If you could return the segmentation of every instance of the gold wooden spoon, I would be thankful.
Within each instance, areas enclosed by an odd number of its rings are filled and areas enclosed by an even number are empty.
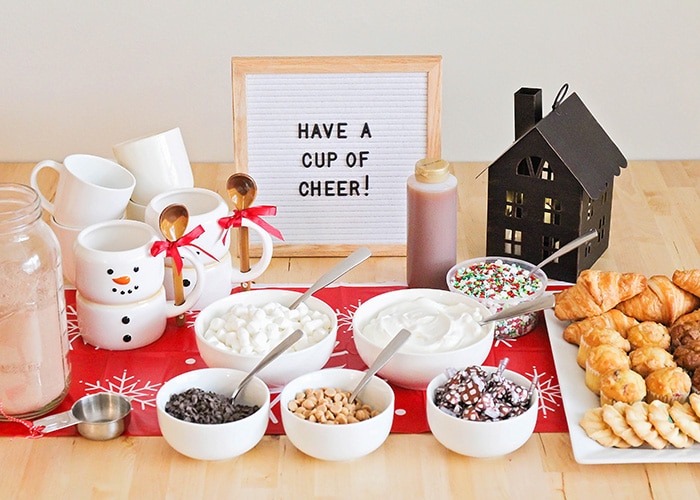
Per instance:
[[[171,204],[164,209],[159,218],[159,226],[164,237],[170,242],[176,241],[184,235],[186,231],[189,219],[188,209],[183,205],[179,204]],[[178,270],[174,261],[172,267],[174,294],[174,302],[176,306],[181,304],[185,301],[183,280],[181,271]],[[177,326],[184,326],[185,320],[184,313],[176,317],[176,322]]]
[[[230,198],[234,206],[237,210],[243,210],[251,206],[257,194],[257,186],[253,178],[249,175],[245,173],[234,173],[227,179],[226,188]],[[239,261],[241,274],[250,271],[249,244],[248,227],[242,226],[239,229],[238,241],[239,243]],[[242,287],[247,290],[250,286],[250,283],[242,283]]]

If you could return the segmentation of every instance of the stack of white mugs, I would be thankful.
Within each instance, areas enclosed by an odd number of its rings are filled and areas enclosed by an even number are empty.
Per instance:
[[[36,164],[31,175],[31,185],[39,193],[43,207],[50,215],[50,225],[60,242],[64,277],[76,287],[76,303],[80,332],[85,341],[97,347],[116,350],[133,349],[152,343],[164,333],[167,318],[178,316],[191,309],[199,309],[230,294],[232,287],[259,277],[270,264],[273,247],[270,235],[252,221],[243,218],[242,224],[250,228],[262,245],[262,255],[248,272],[242,273],[233,263],[230,251],[231,235],[217,222],[231,213],[226,201],[215,191],[194,187],[192,171],[180,130],[176,128],[159,134],[123,142],[112,147],[116,162],[96,156],[80,154],[68,156],[62,163],[46,160]],[[205,231],[188,245],[177,247],[184,260],[182,274],[186,295],[185,303],[174,306],[172,259],[163,252],[153,255],[153,244],[164,239],[159,227],[160,213],[171,204],[183,204],[189,213],[186,234],[200,226]],[[43,169],[52,169],[59,174],[53,202],[41,192],[39,178]]]

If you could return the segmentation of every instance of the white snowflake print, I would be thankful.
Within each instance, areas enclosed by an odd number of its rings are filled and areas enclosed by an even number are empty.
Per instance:
[[[537,367],[533,365],[532,372],[525,375],[534,380],[536,376],[539,379],[537,384],[539,392],[539,409],[542,414],[542,417],[546,419],[549,413],[553,413],[561,406],[562,398],[559,384],[554,382],[554,376],[547,376],[546,372],[538,373]]]
[[[69,341],[69,348],[72,349],[73,342],[77,339],[81,338],[80,333],[77,317],[77,311],[74,305],[69,304],[66,309],[67,325],[67,330]]]
[[[163,384],[149,381],[142,383],[140,379],[127,375],[127,370],[124,370],[121,376],[113,376],[112,379],[99,380],[94,383],[81,381],[85,386],[85,393],[110,392],[122,395],[130,399],[132,404],[136,403],[140,405],[142,410],[148,407],[155,407],[156,394],[159,388]]]
[[[345,308],[345,311],[342,311],[336,308],[336,312],[338,319],[338,328],[342,327],[346,329],[350,330],[352,326],[352,322],[354,314],[361,304],[359,300],[357,305],[352,305]]]

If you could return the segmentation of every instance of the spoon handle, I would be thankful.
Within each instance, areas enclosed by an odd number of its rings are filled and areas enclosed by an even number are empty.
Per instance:
[[[534,274],[538,270],[563,255],[573,250],[598,236],[597,229],[593,229],[563,246],[541,262],[530,271],[530,274]]]
[[[485,318],[478,322],[478,323],[483,325],[490,322],[506,319],[524,314],[554,307],[555,303],[555,298],[553,294],[547,293],[536,299],[523,302],[512,307],[504,309],[499,312]]]
[[[183,278],[181,272],[177,270],[175,263],[173,262],[172,266],[172,270],[174,291],[174,305],[177,306],[182,305],[185,301],[184,287]],[[185,322],[185,315],[184,313],[177,316],[176,321],[176,325],[180,327],[184,326]]]
[[[297,329],[278,344],[265,356],[262,359],[241,381],[230,398],[235,401],[237,396],[248,384],[257,373],[268,365],[291,346],[301,338],[303,334],[302,330]]]
[[[379,354],[372,364],[365,373],[363,377],[352,392],[348,402],[352,403],[356,397],[369,381],[389,360],[398,349],[407,341],[411,334],[409,330],[402,328]]]
[[[288,308],[294,309],[315,292],[323,288],[348,272],[371,256],[371,251],[366,247],[360,247],[347,257],[320,277],[315,283],[293,302]]]

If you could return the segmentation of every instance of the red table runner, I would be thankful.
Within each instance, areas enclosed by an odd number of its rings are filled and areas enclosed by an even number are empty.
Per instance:
[[[156,394],[163,382],[183,372],[206,367],[199,354],[195,342],[193,326],[197,311],[188,312],[186,326],[179,329],[171,319],[162,337],[152,344],[135,350],[113,351],[98,349],[84,342],[79,331],[75,306],[75,291],[67,290],[66,295],[68,307],[68,325],[71,350],[69,354],[72,368],[72,378],[69,394],[53,413],[68,411],[76,400],[85,395],[105,391],[117,392],[131,398],[133,410],[125,434],[132,436],[160,436],[155,405]],[[484,365],[496,366],[503,357],[509,358],[508,368],[531,378],[538,374],[541,394],[536,432],[567,432],[567,427],[559,387],[544,319],[540,317],[538,325],[531,333],[518,339],[496,341]],[[360,304],[376,295],[404,287],[400,286],[361,286],[344,285],[327,287],[314,295],[328,303],[338,314],[339,323],[336,347],[326,367],[346,367],[362,370],[366,368],[356,351],[352,337],[351,323],[354,312]],[[425,410],[425,392],[395,387],[395,416],[392,429],[393,433],[420,433],[429,431]],[[267,434],[284,434],[279,412],[279,394],[282,387],[271,387],[271,410]],[[26,436],[29,430],[18,423],[0,422],[0,436]],[[51,433],[45,436],[77,435],[76,429],[72,427]]]

